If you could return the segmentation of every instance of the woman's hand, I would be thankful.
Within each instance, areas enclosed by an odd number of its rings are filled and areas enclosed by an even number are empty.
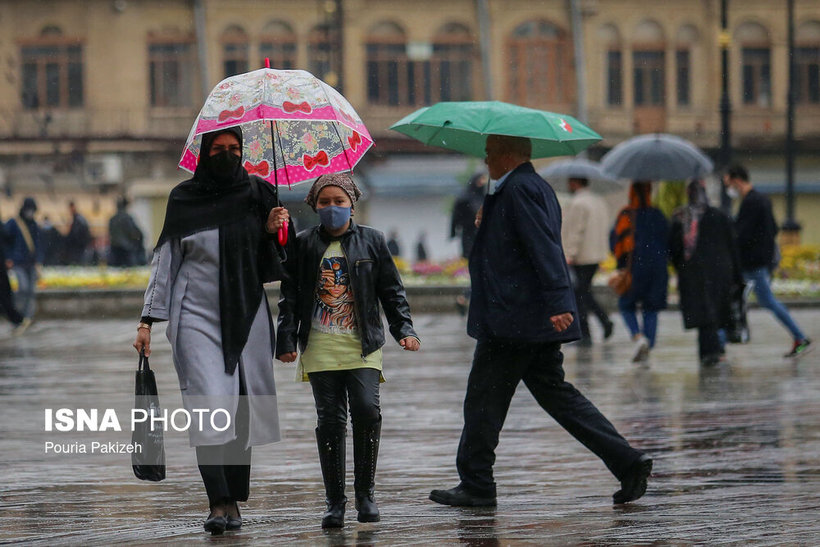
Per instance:
[[[277,233],[283,225],[289,218],[289,214],[286,208],[282,207],[275,207],[270,212],[266,224],[266,231],[269,233]]]
[[[138,329],[136,339],[133,345],[138,352],[138,353],[142,353],[143,349],[146,357],[150,356],[151,351],[150,349],[151,337],[150,330],[143,328]]]
[[[287,363],[291,363],[295,361],[297,357],[297,352],[289,352],[280,355],[276,358],[282,362]]]
[[[399,343],[402,348],[407,351],[418,351],[419,347],[420,347],[420,343],[418,339],[414,337],[407,337],[402,339]]]

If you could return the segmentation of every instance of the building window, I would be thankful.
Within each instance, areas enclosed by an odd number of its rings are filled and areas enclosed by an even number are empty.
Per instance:
[[[690,52],[687,50],[678,50],[676,53],[676,62],[677,104],[680,106],[689,106],[691,100],[690,89],[690,76],[691,72],[690,61]]]
[[[571,101],[574,89],[573,51],[567,33],[547,21],[527,21],[517,27],[508,41],[509,72],[507,97],[511,102],[531,106],[540,106]]]
[[[309,71],[313,74],[321,79],[326,80],[328,75],[332,73],[332,45],[335,40],[335,33],[329,24],[320,24],[313,28],[310,34],[308,49],[308,53]],[[333,85],[333,82],[327,82]]]
[[[761,48],[743,47],[742,52],[742,71],[743,103],[747,105],[756,105],[762,107],[771,107],[771,82],[770,51],[769,47]]]
[[[455,24],[450,24],[439,30],[433,44],[432,58],[433,66],[431,71],[432,81],[427,80],[426,85],[434,90],[432,102],[443,101],[464,101],[473,99],[473,64],[475,57],[474,42],[470,32],[466,27]]]
[[[261,34],[259,49],[260,57],[263,61],[267,57],[270,61],[271,68],[291,70],[296,67],[297,44],[295,34],[291,26],[283,21],[274,21],[266,25]]]
[[[795,74],[796,102],[802,104],[820,104],[820,47],[797,47],[795,53]]]
[[[193,56],[193,48],[190,41],[157,41],[149,45],[150,100],[153,107],[188,107],[192,106],[193,76],[193,68],[195,64]]]
[[[249,49],[247,36],[242,28],[235,26],[227,28],[223,34],[221,39],[223,54],[223,73],[225,78],[249,71]]]
[[[393,23],[381,23],[371,30],[366,44],[367,66],[367,83],[368,101],[373,104],[391,106],[413,105],[421,103],[429,103],[431,99],[421,82],[430,80],[430,63],[410,61],[407,56],[405,35],[402,29]]]
[[[621,106],[623,99],[623,85],[622,62],[622,55],[621,51],[607,51],[607,104],[611,106]]]
[[[46,27],[37,39],[24,42],[21,46],[21,65],[22,69],[21,88],[21,101],[25,109],[49,108],[82,108],[84,101],[83,68],[83,46],[76,41],[64,38],[60,29],[53,27]]]
[[[636,106],[659,106],[665,104],[665,86],[664,51],[637,51],[633,52],[634,76],[634,102]]]

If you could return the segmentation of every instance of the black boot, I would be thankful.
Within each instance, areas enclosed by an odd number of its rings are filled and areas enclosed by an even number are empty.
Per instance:
[[[375,476],[380,438],[380,433],[382,421],[381,417],[375,422],[366,426],[357,426],[355,422],[353,426],[354,448],[354,472],[355,506],[358,512],[358,522],[376,522],[380,520],[379,510],[374,499]]]
[[[326,494],[327,509],[322,519],[322,528],[343,528],[345,505],[347,499],[344,494],[345,484],[345,446],[346,428],[324,430],[317,427],[316,434],[320,462]]]

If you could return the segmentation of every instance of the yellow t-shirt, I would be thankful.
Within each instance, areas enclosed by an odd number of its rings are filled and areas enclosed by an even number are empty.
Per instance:
[[[336,370],[347,370],[359,368],[374,368],[382,371],[382,351],[379,349],[366,356],[362,356],[361,340],[356,323],[355,302],[351,284],[349,264],[339,241],[333,241],[322,257],[315,293],[315,301],[310,334],[307,347],[300,357],[299,376],[304,381],[308,380],[307,373]]]

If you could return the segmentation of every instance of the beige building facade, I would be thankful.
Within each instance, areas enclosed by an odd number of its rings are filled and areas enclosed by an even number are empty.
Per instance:
[[[64,202],[72,197],[85,206],[98,233],[113,210],[114,196],[126,191],[143,204],[137,214],[152,232],[161,221],[164,195],[186,174],[175,169],[182,145],[207,91],[227,75],[262,67],[267,56],[275,68],[305,68],[339,88],[358,111],[377,142],[361,167],[366,173],[369,161],[389,161],[391,155],[432,152],[388,130],[389,125],[417,108],[443,100],[501,100],[581,116],[605,138],[592,157],[634,134],[659,131],[682,135],[714,154],[720,142],[721,121],[720,0],[684,0],[674,3],[627,0],[451,0],[305,0],[301,2],[233,0],[0,0],[0,185],[5,191],[0,207],[4,219],[13,214],[24,193],[37,196],[58,221],[66,216]],[[773,195],[782,194],[788,70],[786,1],[728,0],[731,131],[735,159],[750,164],[753,179]],[[820,1],[795,0],[797,177],[799,194],[797,220],[804,224],[806,241],[820,243],[820,169],[814,157],[820,140]]]

